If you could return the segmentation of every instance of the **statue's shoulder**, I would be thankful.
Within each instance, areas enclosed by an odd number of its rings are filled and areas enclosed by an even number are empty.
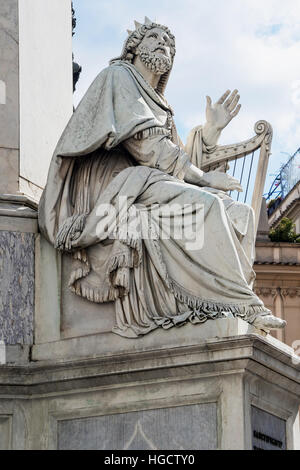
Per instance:
[[[110,77],[120,77],[125,78],[127,79],[132,77],[129,70],[128,69],[124,63],[120,61],[113,63],[104,69],[99,73],[97,78],[99,77],[103,78]]]
[[[116,97],[126,94],[127,98],[132,95],[136,96],[137,90],[135,79],[128,69],[120,63],[118,62],[110,65],[102,70],[94,79],[72,116],[72,122],[80,112],[86,113],[88,108],[93,109],[96,104],[99,103],[99,93],[102,97],[106,96],[108,97],[112,95]]]
[[[88,101],[92,103],[94,102],[95,98],[101,90],[101,94],[106,91],[115,95],[122,94],[125,88],[127,93],[131,94],[135,94],[137,89],[134,76],[130,72],[126,67],[121,64],[117,63],[113,63],[104,69],[96,76],[94,80],[91,84],[85,96]]]
[[[134,79],[126,68],[120,64],[114,63],[100,71],[91,84],[86,95],[90,97],[92,95],[99,92],[99,89],[108,89],[112,87],[117,90],[121,83],[128,86],[132,88],[133,82],[134,84]]]

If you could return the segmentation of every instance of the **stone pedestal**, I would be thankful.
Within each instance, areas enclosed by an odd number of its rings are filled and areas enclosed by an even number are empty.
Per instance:
[[[38,228],[37,217],[37,206],[35,202],[27,197],[20,195],[0,195],[0,340],[3,347],[0,352],[0,362],[17,363],[29,362],[30,347],[33,343],[34,335],[35,291],[35,246]]]
[[[158,330],[144,338],[132,340],[120,338],[112,333],[65,340],[33,347],[32,357],[35,362],[25,366],[0,366],[0,447],[20,449],[158,449],[250,449],[254,448],[287,449],[299,449],[300,364],[292,350],[273,338],[260,336],[245,322],[234,318],[207,322],[203,325],[188,325],[167,331]]]

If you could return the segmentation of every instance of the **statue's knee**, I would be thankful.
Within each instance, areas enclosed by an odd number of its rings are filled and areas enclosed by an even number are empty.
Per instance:
[[[204,199],[206,203],[208,203],[212,204],[216,201],[218,201],[220,200],[218,196],[210,192],[206,191],[204,193],[205,194]],[[203,191],[201,192],[203,193]]]
[[[214,194],[210,194],[211,199],[211,203],[215,205],[220,210],[225,210],[224,204],[222,200],[216,195]]]

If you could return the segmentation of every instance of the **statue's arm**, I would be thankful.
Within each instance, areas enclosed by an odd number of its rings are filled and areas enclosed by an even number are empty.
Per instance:
[[[169,174],[183,180],[187,169],[189,165],[189,156],[180,146],[173,143],[167,135],[155,133],[156,128],[152,128],[149,133],[152,134],[147,137],[141,138],[133,137],[123,142],[123,145],[134,158],[139,165],[143,165],[161,170],[165,173]]]
[[[226,173],[216,171],[208,172],[204,172],[190,162],[187,166],[185,174],[185,181],[189,183],[197,185],[203,187],[208,187],[218,189],[224,191],[232,191],[236,190],[238,191],[242,191],[242,188],[238,180],[237,180]]]
[[[170,174],[189,183],[204,187],[211,187],[225,191],[232,190],[242,190],[238,181],[225,173],[217,172],[211,172],[205,173],[190,162],[188,154],[179,146],[174,144],[167,135],[154,135],[145,138],[139,139],[133,137],[123,142],[123,145],[139,164],[158,169],[165,173]]]

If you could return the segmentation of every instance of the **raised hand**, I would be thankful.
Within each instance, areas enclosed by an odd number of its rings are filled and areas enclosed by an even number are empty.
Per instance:
[[[235,90],[231,93],[228,89],[215,104],[212,104],[212,99],[208,96],[206,97],[207,101],[206,114],[207,123],[203,126],[203,139],[204,143],[208,146],[215,146],[217,143],[220,136],[221,132],[228,124],[239,112],[241,108],[241,104],[238,104],[240,97],[237,90]]]
[[[231,94],[230,90],[227,90],[213,106],[212,101],[209,96],[206,97],[207,101],[206,115],[207,121],[212,127],[219,131],[223,130],[229,123],[239,112],[241,108],[241,104],[238,104],[240,97],[238,90],[234,90]]]

